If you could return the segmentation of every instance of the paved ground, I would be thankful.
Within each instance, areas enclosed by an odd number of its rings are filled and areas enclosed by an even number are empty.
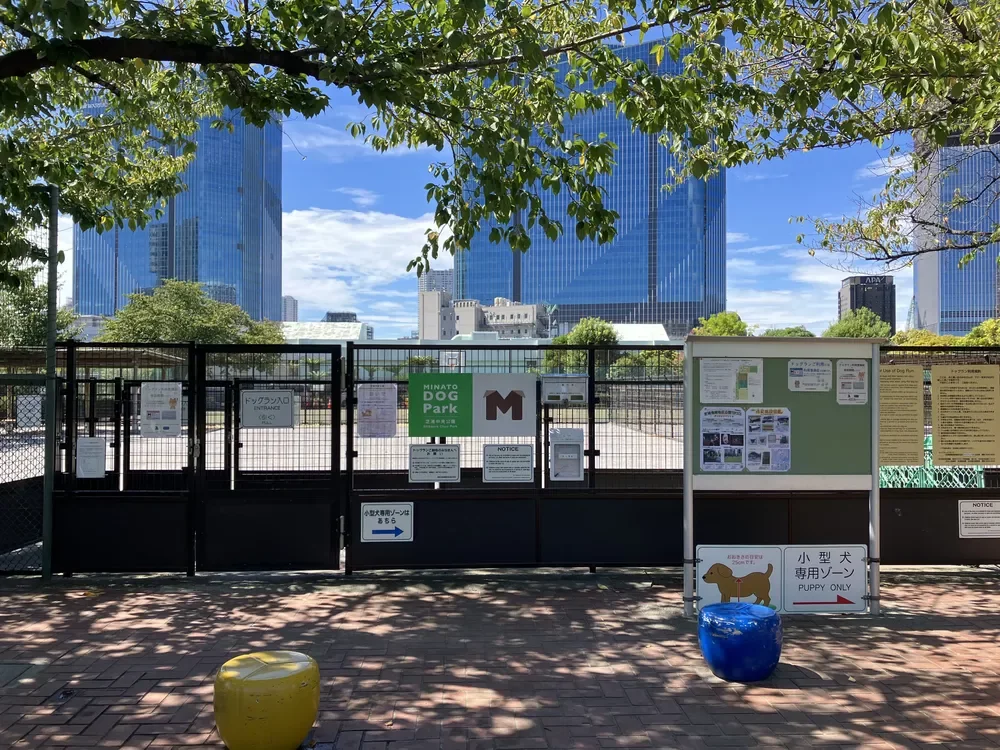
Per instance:
[[[320,750],[497,750],[543,748],[774,746],[917,747],[1000,747],[1000,575],[992,571],[887,574],[885,618],[786,618],[786,647],[777,677],[756,686],[729,686],[710,675],[699,656],[693,623],[680,618],[678,582],[674,575],[548,575],[380,576],[277,578],[144,579],[127,583],[64,578],[47,590],[31,581],[0,580],[0,747],[144,748],[217,744],[211,705],[213,671],[230,656],[251,649],[290,647],[316,656],[323,675],[322,709],[310,743]]]

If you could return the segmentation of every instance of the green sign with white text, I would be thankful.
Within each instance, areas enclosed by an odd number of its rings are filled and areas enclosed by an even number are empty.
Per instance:
[[[411,373],[409,377],[409,413],[408,424],[410,437],[456,437],[473,435],[473,374]]]

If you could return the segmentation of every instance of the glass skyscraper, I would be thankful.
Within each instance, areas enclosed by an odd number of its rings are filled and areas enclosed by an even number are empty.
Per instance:
[[[669,168],[676,165],[676,158],[658,142],[658,137],[633,131],[630,121],[610,108],[574,117],[567,124],[567,138],[577,134],[588,140],[596,140],[601,132],[617,145],[613,175],[601,177],[598,183],[605,191],[605,205],[619,213],[616,239],[605,245],[575,238],[575,220],[567,214],[568,195],[543,193],[543,206],[550,217],[562,222],[565,233],[553,243],[538,226],[527,230],[533,244],[526,254],[512,253],[507,246],[490,243],[488,236],[495,223],[483,223],[468,249],[455,258],[455,299],[474,299],[490,305],[495,297],[556,307],[552,315],[556,330],[564,333],[582,317],[596,316],[615,323],[663,323],[672,335],[684,335],[702,318],[725,309],[725,172],[706,180],[689,179],[671,191],[663,190]],[[657,65],[652,42],[616,49],[625,59],[645,59],[651,68],[664,75],[679,73],[682,67],[667,56]]]
[[[74,230],[74,264],[73,297],[77,314],[110,316],[127,303],[127,294],[152,291],[164,278],[200,282],[208,295],[216,300],[237,304],[255,319],[281,320],[282,232],[282,135],[280,125],[270,123],[262,128],[247,124],[237,111],[226,111],[222,117],[233,124],[233,130],[211,128],[209,118],[202,121],[195,137],[198,145],[197,155],[181,177],[188,188],[170,200],[163,216],[139,230],[117,229],[104,232]]]
[[[997,264],[1000,257],[1000,244],[989,244],[971,260],[960,267],[960,262],[967,250],[935,250],[947,241],[948,233],[922,230],[915,232],[917,248],[930,251],[916,256],[914,263],[914,302],[916,327],[945,335],[965,335],[983,320],[998,316],[998,283]],[[930,221],[946,224],[956,230],[989,232],[1000,223],[1000,204],[996,200],[997,189],[988,187],[999,173],[1000,145],[964,146],[955,144],[938,149],[927,168],[918,177],[918,190],[924,191],[919,212]],[[963,197],[972,199],[968,204],[951,208],[957,191]],[[960,243],[968,241],[957,234],[953,241]]]

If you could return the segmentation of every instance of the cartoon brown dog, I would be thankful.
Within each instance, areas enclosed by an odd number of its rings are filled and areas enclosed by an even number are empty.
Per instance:
[[[753,604],[762,604],[770,607],[770,577],[773,571],[773,565],[768,563],[766,572],[751,572],[739,578],[734,577],[731,568],[721,563],[715,563],[708,570],[703,577],[704,582],[716,584],[719,588],[722,603],[728,603],[734,597],[738,599],[754,596],[756,600]]]

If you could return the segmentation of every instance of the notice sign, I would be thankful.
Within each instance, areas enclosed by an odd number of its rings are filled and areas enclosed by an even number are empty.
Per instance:
[[[414,483],[445,482],[459,482],[461,478],[460,471],[460,445],[434,445],[409,445],[409,482]]]
[[[791,417],[789,409],[777,407],[747,408],[746,415],[747,430],[746,469],[753,472],[789,472],[791,463]]]
[[[789,545],[784,547],[783,586],[784,612],[863,612],[866,608],[866,566],[867,548],[863,545],[841,546],[827,545],[815,546]]]
[[[789,359],[788,364],[788,390],[794,392],[828,392],[832,389],[833,377],[832,360],[794,359]]]
[[[994,465],[1000,462],[997,409],[1000,404],[1000,369],[995,365],[935,365],[931,367],[932,385],[933,465]]]
[[[868,403],[868,360],[837,360],[837,403],[843,405],[864,405]]]
[[[699,362],[700,374],[700,401],[705,404],[730,403],[761,403],[763,399],[763,359],[700,358]]]
[[[744,465],[746,415],[743,409],[738,407],[703,407],[701,411],[701,428],[700,467],[702,471],[721,472],[734,472],[743,471]]]
[[[251,429],[289,428],[293,426],[293,392],[289,390],[241,390],[240,395],[241,406],[240,419],[240,428]]]
[[[78,437],[76,451],[76,478],[104,478],[106,474],[106,454],[107,444],[105,438],[91,437]]]
[[[176,382],[147,382],[140,383],[140,433],[142,437],[169,438],[181,436],[182,383]]]
[[[959,509],[959,538],[1000,538],[1000,502],[995,501],[963,499],[958,501]]]
[[[924,466],[924,371],[921,365],[881,365],[879,371],[879,461],[881,466]]]
[[[413,542],[413,528],[414,506],[413,502],[399,502],[395,503],[361,503],[361,542]]]
[[[510,444],[508,445],[485,445],[483,449],[483,482],[534,482],[534,446],[527,444]]]
[[[357,424],[358,438],[388,438],[395,437],[397,433],[397,411],[398,395],[396,383],[382,383],[380,384],[358,384],[357,389]]]

